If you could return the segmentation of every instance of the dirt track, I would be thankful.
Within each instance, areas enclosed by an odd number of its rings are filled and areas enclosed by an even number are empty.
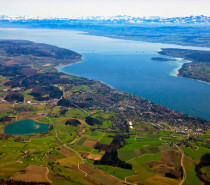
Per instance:
[[[181,148],[177,145],[174,145],[177,147],[181,154],[181,164],[183,171],[183,176],[182,180],[179,185],[182,185],[184,182],[186,178],[186,173],[183,162],[184,158],[184,153]]]

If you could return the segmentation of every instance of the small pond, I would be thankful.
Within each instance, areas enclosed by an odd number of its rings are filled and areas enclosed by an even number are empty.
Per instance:
[[[35,121],[28,119],[27,120],[23,120],[15,122],[10,124],[4,128],[4,133],[10,135],[27,135],[35,133],[43,133],[48,132],[48,129],[50,125],[48,124],[39,123]]]

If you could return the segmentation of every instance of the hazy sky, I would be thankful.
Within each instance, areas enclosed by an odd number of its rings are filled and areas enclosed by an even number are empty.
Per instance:
[[[0,15],[17,15],[40,16],[55,16],[59,17],[80,16],[88,16],[95,15],[93,16],[101,15],[103,16],[118,15],[145,16],[162,16],[167,17],[180,16],[201,15],[201,14],[205,15],[210,16],[210,0],[0,0]]]

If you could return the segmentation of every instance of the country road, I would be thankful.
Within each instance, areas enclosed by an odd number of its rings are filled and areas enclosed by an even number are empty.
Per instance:
[[[183,176],[182,181],[178,184],[181,185],[184,183],[184,182],[186,178],[186,173],[183,162],[184,160],[184,153],[182,149],[177,145],[175,143],[176,148],[177,147],[181,154],[181,164],[183,171]]]

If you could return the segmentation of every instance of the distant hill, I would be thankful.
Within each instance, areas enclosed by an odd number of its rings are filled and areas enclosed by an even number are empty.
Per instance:
[[[91,17],[60,18],[42,17],[44,18],[36,17],[26,17],[16,16],[12,17],[6,16],[0,16],[0,27],[7,27],[30,28],[65,29],[70,29],[82,31],[86,32],[91,35],[105,36],[105,37],[130,40],[151,42],[158,43],[163,43],[176,44],[180,45],[189,46],[210,47],[210,17],[205,16],[201,15],[202,16],[178,17],[169,18],[155,17],[138,17],[124,16],[102,17],[101,16]]]

